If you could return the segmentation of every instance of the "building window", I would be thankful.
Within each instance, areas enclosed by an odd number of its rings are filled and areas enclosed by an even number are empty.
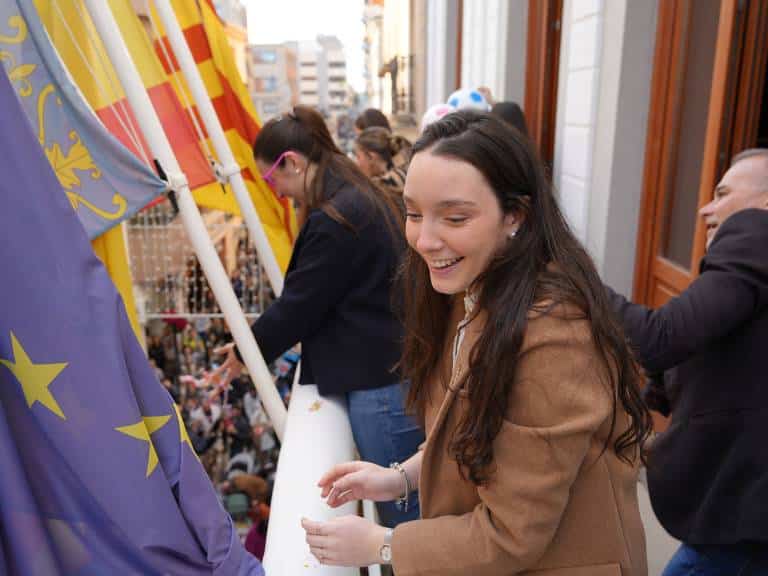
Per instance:
[[[276,92],[278,89],[278,79],[274,76],[268,76],[260,78],[253,78],[254,91],[259,92],[265,93]]]
[[[261,49],[255,51],[254,57],[257,62],[262,63],[275,63],[277,60],[277,53],[275,50],[267,49]]]
[[[280,106],[278,102],[268,101],[263,103],[262,107],[262,111],[264,115],[277,115],[280,111]]]

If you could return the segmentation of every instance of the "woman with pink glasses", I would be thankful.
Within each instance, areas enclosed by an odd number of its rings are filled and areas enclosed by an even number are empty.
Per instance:
[[[336,147],[321,115],[309,107],[295,106],[292,112],[265,123],[254,145],[254,155],[262,175],[279,195],[292,198],[306,213],[287,272],[283,293],[251,327],[265,360],[269,362],[298,342],[302,343],[301,384],[316,384],[321,395],[345,395],[355,442],[362,457],[384,466],[407,459],[425,439],[416,421],[405,414],[403,404],[404,388],[394,368],[401,354],[402,329],[392,310],[391,286],[404,246],[402,209],[394,198],[380,193],[352,161]],[[383,523],[391,528],[400,522],[418,518],[418,498],[414,493],[408,501],[380,503],[379,513]],[[239,361],[231,344],[225,366],[236,368]],[[399,478],[400,472],[392,470],[393,477]]]

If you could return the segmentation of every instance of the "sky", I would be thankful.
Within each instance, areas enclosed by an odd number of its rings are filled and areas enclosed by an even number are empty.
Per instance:
[[[362,22],[364,0],[240,0],[247,8],[249,44],[257,44],[309,40],[315,39],[318,34],[337,36],[344,46],[347,63],[347,73],[348,81],[356,91],[365,91],[365,85],[363,77],[363,50],[364,26]]]

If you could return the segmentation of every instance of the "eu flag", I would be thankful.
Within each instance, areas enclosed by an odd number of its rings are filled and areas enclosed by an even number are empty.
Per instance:
[[[259,561],[245,551],[191,447],[176,407],[153,373],[131,329],[124,307],[103,266],[92,252],[85,231],[69,204],[39,145],[6,75],[0,72],[0,108],[4,123],[0,136],[0,267],[3,276],[0,285],[0,575],[234,574],[263,575]]]

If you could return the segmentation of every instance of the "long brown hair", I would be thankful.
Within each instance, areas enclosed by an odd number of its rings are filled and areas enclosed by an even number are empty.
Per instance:
[[[322,210],[336,221],[352,229],[352,225],[336,208],[330,201],[329,191],[325,188],[325,178],[329,173],[341,180],[353,185],[360,193],[362,201],[369,203],[377,214],[383,218],[394,238],[402,222],[400,206],[392,195],[381,195],[374,186],[351,159],[344,155],[334,142],[322,117],[317,111],[309,107],[298,105],[289,113],[276,117],[265,123],[258,135],[253,148],[254,157],[268,164],[274,163],[283,152],[290,150],[301,154],[317,167],[312,182],[305,182],[305,197],[304,204],[307,212],[317,209]]]
[[[462,474],[478,485],[488,481],[493,472],[493,444],[504,420],[530,310],[545,313],[564,303],[589,323],[594,344],[604,363],[614,393],[611,429],[605,448],[616,430],[617,402],[629,417],[629,425],[614,441],[615,454],[627,462],[633,461],[651,429],[650,415],[640,396],[640,373],[590,257],[571,232],[558,207],[540,161],[527,139],[496,117],[471,111],[458,111],[428,126],[413,147],[414,156],[428,150],[431,154],[468,163],[481,172],[493,190],[504,214],[515,212],[526,215],[515,237],[491,262],[479,280],[478,307],[491,317],[470,354],[470,364],[465,382],[457,384],[466,389],[471,407],[461,418],[450,444],[451,455],[455,458]],[[404,348],[400,366],[404,377],[411,381],[408,403],[422,421],[428,397],[428,384],[440,368],[440,360],[451,332],[450,317],[451,297],[435,292],[430,283],[428,268],[419,255],[409,247],[400,274],[403,291],[402,315],[405,326]]]

